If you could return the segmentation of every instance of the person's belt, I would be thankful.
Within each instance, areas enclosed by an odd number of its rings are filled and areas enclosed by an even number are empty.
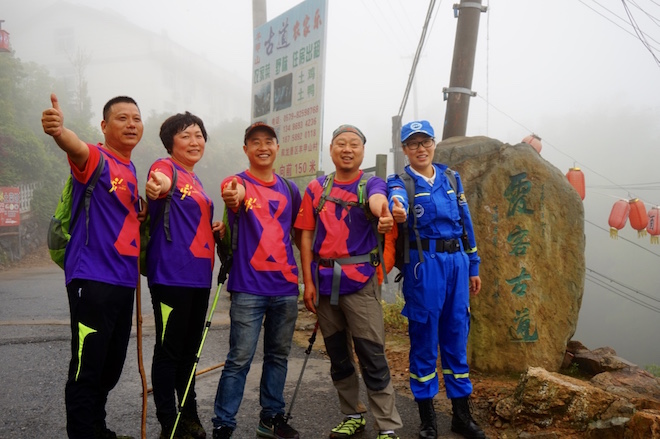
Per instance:
[[[332,305],[338,305],[339,291],[342,270],[340,266],[345,265],[363,263],[367,262],[374,266],[378,266],[380,264],[379,255],[373,251],[367,254],[366,254],[334,259],[316,257],[314,258],[318,265],[317,270],[320,266],[333,268],[333,272],[330,303]],[[317,298],[319,297],[320,293],[319,288],[317,284]],[[319,278],[318,271],[317,273],[317,283]]]
[[[457,238],[447,240],[437,239],[421,239],[421,246],[423,251],[430,251],[431,245],[430,245],[433,241],[435,244],[435,252],[443,252],[452,253],[457,252],[461,250],[460,244],[460,240]],[[410,244],[410,249],[412,250],[417,248],[417,242],[411,239]]]

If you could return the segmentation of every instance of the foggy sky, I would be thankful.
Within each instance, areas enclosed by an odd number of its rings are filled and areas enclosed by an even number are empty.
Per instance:
[[[479,95],[471,100],[467,136],[485,135],[513,145],[532,132],[543,138],[542,156],[565,173],[573,165],[581,166],[586,176],[585,219],[606,229],[609,211],[616,198],[640,197],[649,208],[660,203],[660,182],[653,190],[629,191],[631,184],[659,182],[660,67],[622,19],[627,17],[620,0],[598,0],[605,10],[592,0],[509,0],[488,2],[489,12],[481,15],[473,88]],[[376,153],[388,153],[391,147],[391,119],[398,111],[429,2],[418,0],[329,0],[322,165],[332,167],[326,150],[333,128],[345,122],[359,126],[368,138],[365,166],[373,166]],[[159,34],[164,33],[192,51],[250,81],[252,48],[252,1],[156,0],[70,0],[90,7],[105,9]],[[592,348],[610,344],[622,356],[640,364],[660,364],[660,350],[653,335],[660,334],[660,315],[623,299],[587,281],[576,338]],[[441,138],[445,109],[441,88],[448,87],[456,25],[450,1],[439,1],[403,120],[429,119]],[[586,222],[587,266],[660,300],[660,246],[652,246],[628,227],[620,234],[636,244],[609,238],[608,233]],[[10,31],[12,19],[52,0],[2,1],[0,19],[6,20],[2,27]],[[638,9],[630,9],[654,46],[660,47],[660,28]],[[298,3],[294,0],[268,0],[268,19],[272,19]],[[655,17],[660,17],[660,7],[650,0],[638,0],[636,4]],[[235,115],[249,121],[250,114]],[[658,308],[660,302],[644,299]]]

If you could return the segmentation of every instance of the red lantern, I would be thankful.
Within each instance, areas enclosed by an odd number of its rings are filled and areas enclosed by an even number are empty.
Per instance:
[[[633,228],[638,231],[638,237],[646,236],[646,228],[648,224],[648,216],[643,202],[637,198],[629,200],[630,207],[630,211],[629,216],[630,223]]]
[[[660,233],[660,209],[657,205],[656,207],[650,209],[648,213],[648,224],[646,229],[650,236],[650,240],[651,244],[658,244],[660,241],[659,237]]]
[[[533,147],[536,151],[540,154],[542,147],[541,138],[535,134],[533,134],[526,136],[521,142],[526,143]]]
[[[616,239],[618,236],[618,230],[621,230],[625,225],[628,219],[630,211],[630,203],[626,200],[619,200],[615,202],[611,211],[608,222],[610,227],[610,234],[611,238]]]
[[[578,167],[570,168],[566,176],[570,184],[573,186],[580,196],[583,201],[585,197],[585,180],[583,172]]]

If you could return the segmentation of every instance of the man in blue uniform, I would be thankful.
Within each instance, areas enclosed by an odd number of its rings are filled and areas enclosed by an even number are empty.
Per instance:
[[[485,434],[470,415],[469,399],[472,389],[467,361],[467,346],[470,318],[469,295],[480,292],[479,263],[471,218],[459,174],[448,169],[446,165],[433,163],[435,148],[434,130],[428,121],[412,121],[402,127],[401,136],[403,151],[410,163],[401,176],[393,175],[388,178],[389,201],[394,219],[399,223],[406,222],[409,212],[414,214],[402,227],[408,227],[410,261],[403,266],[405,304],[402,314],[408,318],[411,347],[410,352],[410,386],[419,407],[421,422],[419,439],[437,438],[437,427],[433,399],[439,388],[437,366],[438,346],[441,354],[442,372],[448,397],[452,400],[453,409],[452,430],[468,438],[485,438]],[[410,200],[402,177],[414,183],[414,200]],[[419,233],[420,243],[418,247],[415,231]]]

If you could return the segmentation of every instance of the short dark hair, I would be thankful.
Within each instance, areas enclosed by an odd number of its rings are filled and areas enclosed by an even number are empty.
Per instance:
[[[126,96],[118,96],[111,99],[104,105],[103,110],[103,120],[107,121],[110,111],[112,106],[118,103],[127,103],[134,104],[139,109],[137,102],[133,98]]]
[[[174,136],[178,133],[193,125],[198,125],[206,142],[208,140],[208,136],[202,120],[198,117],[187,111],[184,114],[178,113],[166,119],[161,126],[159,135],[164,146],[166,148],[167,152],[171,154],[174,141]]]

